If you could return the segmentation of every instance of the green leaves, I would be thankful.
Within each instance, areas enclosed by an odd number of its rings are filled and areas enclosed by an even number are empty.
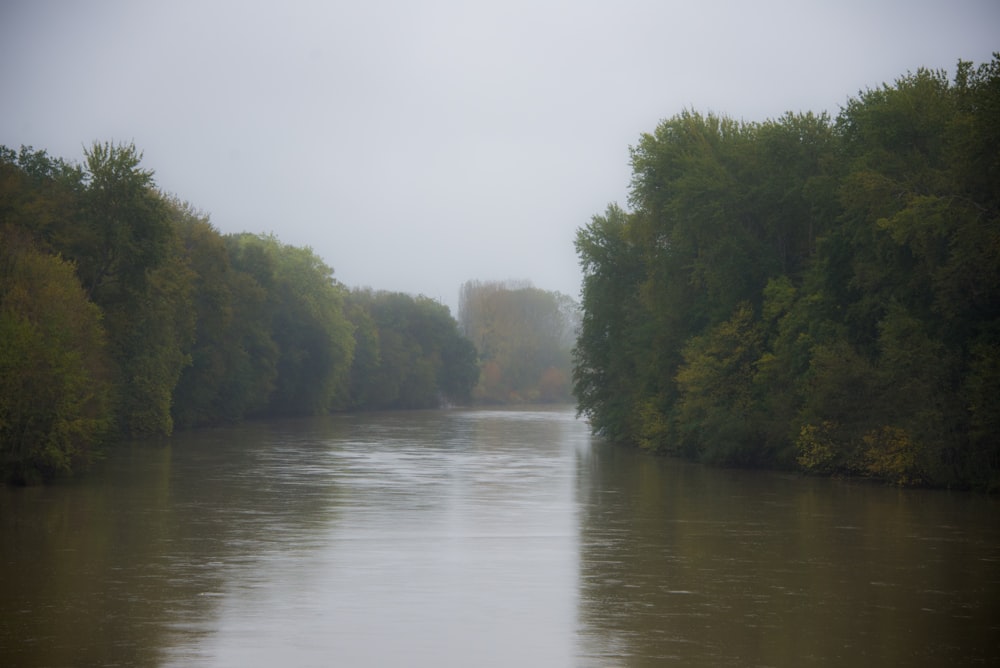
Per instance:
[[[459,333],[457,324],[446,307],[425,297],[415,298],[405,294],[356,290],[350,293],[348,300],[357,343],[351,374],[351,407],[363,409],[409,408],[432,408],[444,403],[467,403],[479,374],[476,352],[473,344]]]
[[[997,486],[1000,475],[1000,451],[995,440],[996,402],[987,401],[1000,326],[1000,115],[1000,54],[988,65],[961,63],[953,85],[942,72],[920,71],[851,99],[833,124],[824,115],[792,114],[764,123],[738,123],[723,117],[685,112],[665,121],[633,147],[632,213],[612,209],[578,232],[577,249],[584,272],[583,327],[575,354],[575,394],[595,429],[619,441],[721,463],[790,465],[795,459],[808,470],[873,476],[898,484]]]
[[[446,307],[427,299],[396,295],[348,304],[346,289],[333,278],[333,270],[309,249],[283,245],[274,236],[238,235],[223,238],[203,214],[156,191],[152,171],[141,167],[141,155],[132,144],[95,143],[86,153],[85,168],[74,167],[27,147],[18,152],[0,147],[0,477],[19,482],[35,482],[85,466],[99,445],[114,438],[168,436],[174,428],[211,424],[264,415],[308,415],[348,408],[424,407],[467,400],[479,374],[475,348],[461,336]]]
[[[74,245],[73,256],[88,293],[101,303],[108,303],[117,299],[128,299],[129,292],[142,290],[146,285],[147,274],[166,258],[172,233],[165,202],[154,189],[153,172],[139,167],[142,155],[132,144],[94,143],[86,153],[86,190],[83,234]]]
[[[106,434],[111,422],[110,386],[105,336],[97,307],[88,301],[69,263],[39,252],[21,232],[8,227],[0,227],[0,477],[3,481],[32,482],[68,472],[89,462]]]
[[[641,319],[645,309],[641,301],[640,288],[645,275],[642,246],[631,239],[635,227],[630,216],[617,206],[610,205],[603,216],[594,216],[589,225],[577,231],[576,249],[583,272],[580,332],[573,353],[573,391],[580,413],[587,416],[594,430],[617,440],[633,440],[637,437],[629,428],[634,407],[642,389],[637,380],[638,351],[648,350],[649,331],[641,327]]]
[[[683,430],[695,429],[697,445],[702,448],[725,447],[720,441],[746,441],[748,445],[753,444],[752,422],[755,364],[761,354],[762,338],[751,306],[745,303],[738,306],[730,319],[714,327],[705,334],[690,339],[682,351],[684,362],[678,370],[676,377],[681,396],[677,406],[677,416]],[[712,435],[711,430],[725,426],[725,438],[720,434]]]
[[[275,360],[276,373],[264,412],[278,415],[319,414],[339,406],[346,400],[351,360],[354,348],[352,328],[344,313],[345,289],[333,279],[333,271],[308,248],[298,248],[282,244],[275,237],[244,234],[231,238],[230,245],[232,262],[236,268],[251,275],[262,289],[265,297],[260,315],[277,353]],[[260,341],[264,350],[267,342]]]

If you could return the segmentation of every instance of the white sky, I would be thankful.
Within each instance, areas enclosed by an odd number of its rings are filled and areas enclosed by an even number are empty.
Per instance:
[[[758,122],[791,111],[837,112],[848,98],[923,66],[953,72],[958,59],[986,62],[1000,46],[1000,3],[996,0],[674,1],[634,0],[453,0],[257,1],[247,0],[96,1],[0,0],[0,142],[14,149],[25,143],[78,163],[93,140],[135,141],[160,187],[206,212],[221,232],[273,232],[285,243],[314,248],[344,284],[428,295],[455,309],[459,287],[465,280],[531,279],[537,287],[578,297],[580,276],[573,246],[575,232],[614,200],[625,207],[630,173],[628,148],[663,119],[689,108]]]

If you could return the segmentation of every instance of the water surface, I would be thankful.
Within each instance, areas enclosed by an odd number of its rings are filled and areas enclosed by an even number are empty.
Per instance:
[[[642,455],[596,442],[570,409],[385,413],[266,423],[181,434],[165,444],[124,449],[81,480],[45,488],[0,489],[0,666],[124,665],[179,666],[717,666],[1000,665],[1000,533],[993,500],[970,494],[910,491],[771,473],[721,471]]]

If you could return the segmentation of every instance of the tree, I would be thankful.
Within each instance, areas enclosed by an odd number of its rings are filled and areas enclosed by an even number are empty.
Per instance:
[[[1000,451],[994,442],[977,441],[970,426],[974,413],[959,397],[983,360],[974,351],[988,350],[980,345],[995,340],[1000,320],[1000,213],[997,207],[997,184],[983,182],[983,174],[996,174],[997,135],[994,127],[1000,110],[1000,56],[977,69],[961,61],[953,85],[944,74],[921,69],[881,88],[865,91],[848,105],[837,121],[850,167],[842,189],[845,212],[838,235],[845,254],[850,291],[843,296],[845,319],[851,341],[876,364],[887,390],[880,394],[871,429],[879,433],[891,428],[895,437],[871,441],[877,445],[905,443],[913,455],[896,461],[907,469],[901,475],[880,463],[880,475],[905,481],[988,486],[999,476]]]
[[[953,83],[942,72],[920,71],[852,98],[833,123],[824,115],[792,114],[761,123],[738,123],[723,117],[685,112],[663,122],[632,149],[631,213],[612,208],[578,233],[577,249],[584,272],[583,319],[575,356],[574,385],[580,408],[597,430],[620,442],[727,463],[784,465],[796,458],[807,470],[870,476],[899,484],[973,485],[990,488],[1000,480],[1000,450],[989,426],[998,424],[998,402],[988,400],[1000,329],[1000,134],[1000,54],[987,66],[960,62]]]
[[[637,435],[633,422],[645,396],[637,379],[641,376],[636,352],[645,348],[650,332],[641,325],[645,315],[638,290],[646,272],[641,247],[632,238],[631,217],[618,206],[610,205],[603,216],[594,216],[589,225],[578,231],[575,246],[583,272],[580,332],[573,353],[573,390],[580,414],[586,415],[595,431],[619,442],[635,442]]]
[[[481,401],[497,403],[543,400],[562,401],[568,398],[571,346],[577,324],[576,305],[567,296],[538,289],[525,282],[491,282],[469,281],[462,286],[460,293],[459,318],[463,332],[475,345],[481,359],[491,371],[483,374],[475,392],[476,398]],[[540,386],[544,377],[546,386],[544,394]]]
[[[84,224],[80,230],[80,236],[72,242],[79,275],[90,296],[99,303],[106,305],[135,298],[146,288],[149,275],[169,254],[172,232],[166,203],[155,189],[154,172],[140,167],[142,155],[133,144],[95,143],[86,152],[86,191],[84,197]]]
[[[193,323],[186,301],[189,291],[189,276],[181,262],[167,204],[155,187],[152,171],[141,168],[141,155],[132,144],[95,143],[87,150],[85,167],[74,167],[24,146],[15,158],[11,150],[3,150],[0,207],[7,221],[29,232],[42,251],[70,259],[88,298],[101,309],[114,376],[112,385],[116,428],[123,434],[140,436],[166,434],[172,430],[170,406],[173,388],[188,359],[184,351],[190,340]]]
[[[352,320],[355,324],[356,352],[351,374],[352,406],[365,409],[406,408],[429,408],[448,403],[467,403],[479,373],[475,347],[458,332],[458,326],[446,306],[425,297],[414,297],[401,293],[355,290],[350,293]]]
[[[276,415],[305,415],[320,414],[348,404],[349,374],[354,344],[351,325],[345,315],[344,302],[346,290],[333,277],[333,270],[308,248],[299,248],[282,244],[274,236],[243,234],[229,238],[231,260],[236,268],[250,275],[264,291],[266,318],[271,339],[276,348],[274,385],[264,412]],[[266,349],[267,343],[259,335],[256,340]]]
[[[33,482],[68,473],[88,463],[107,434],[111,419],[109,363],[99,309],[88,301],[70,262],[39,252],[26,234],[9,226],[0,226],[0,478],[19,483]]]
[[[167,201],[155,188],[152,171],[140,167],[142,155],[133,144],[94,143],[86,152],[85,189],[81,195],[80,225],[67,238],[66,254],[75,261],[79,277],[89,297],[102,309],[109,340],[109,350],[115,366],[115,399],[117,427],[122,434],[134,436],[166,435],[172,432],[171,402],[174,388],[189,359],[184,350],[189,346],[195,323],[188,303],[191,277],[183,262],[175,230],[171,223]]]
[[[773,460],[773,454],[760,449],[761,436],[757,418],[755,383],[757,362],[761,356],[762,336],[751,306],[745,303],[738,306],[729,320],[714,327],[705,334],[690,339],[682,352],[684,363],[676,373],[680,395],[675,412],[684,451],[696,452],[703,461],[719,464],[758,465]]]
[[[69,242],[80,229],[82,213],[82,194],[84,190],[84,173],[81,168],[48,155],[46,151],[22,146],[18,152],[0,145],[0,219],[6,224],[21,228],[30,234],[37,248],[43,252],[68,255]]]
[[[196,325],[189,353],[192,363],[183,369],[173,395],[172,413],[177,426],[185,427],[237,421],[264,408],[270,396],[276,374],[277,349],[270,335],[270,321],[263,312],[264,291],[250,275],[232,267],[225,240],[205,216],[182,203],[173,200],[170,204],[172,222],[181,240],[184,261],[192,276],[192,293],[190,301]]]

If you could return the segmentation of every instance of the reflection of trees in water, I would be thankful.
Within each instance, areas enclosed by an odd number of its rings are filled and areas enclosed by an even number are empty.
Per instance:
[[[159,448],[137,453],[121,453],[121,460],[143,460],[125,484],[82,484],[78,482],[21,490],[0,489],[4,539],[0,543],[4,572],[0,582],[0,596],[6,612],[0,626],[0,662],[4,665],[102,665],[116,663],[153,664],[163,628],[149,620],[158,620],[164,601],[155,554],[169,538],[169,528],[153,513],[142,523],[129,518],[129,509],[148,504],[164,507],[168,498],[170,449]]]
[[[255,563],[292,546],[308,546],[311,532],[329,523],[330,497],[336,493],[324,468],[314,465],[323,457],[325,438],[337,430],[336,418],[309,421],[259,424],[179,435],[165,445],[135,445],[118,452],[84,479],[44,488],[1,489],[0,520],[2,529],[0,595],[5,611],[0,620],[0,665],[156,665],[166,648],[192,648],[211,629],[209,621],[227,589],[241,587]]]
[[[593,451],[579,457],[581,650],[596,665],[654,666],[672,660],[681,665],[902,665],[967,665],[1000,657],[1000,643],[992,627],[1000,616],[1000,587],[995,566],[1000,556],[1000,535],[982,498],[960,495],[948,496],[767,473],[715,470],[595,444]]]
[[[685,617],[670,599],[693,596],[678,570],[675,528],[662,524],[678,509],[670,510],[668,494],[676,490],[680,474],[634,452],[595,443],[593,450],[578,458],[581,511],[580,599],[581,651],[596,665],[661,666],[664,659],[689,656],[683,645],[691,642],[690,626],[697,625],[704,612],[688,609]],[[691,474],[699,469],[682,465]]]
[[[443,497],[467,490],[494,500],[480,512],[509,512],[515,503],[527,522],[536,511],[531,502],[512,491],[540,467],[558,466],[559,422],[540,410],[534,422],[530,413],[411,411],[248,423],[243,426],[178,434],[164,444],[124,447],[82,479],[45,488],[0,489],[0,563],[5,570],[0,580],[0,666],[153,665],[164,662],[197,663],[229,606],[267,605],[273,580],[298,590],[315,572],[313,556],[330,541],[331,525],[351,513],[353,522],[365,523],[372,513],[391,512],[428,502],[427,485],[440,485]],[[525,442],[533,437],[537,444],[526,457]],[[300,588],[306,592],[315,584],[307,581]],[[285,571],[275,578],[272,569]]]
[[[583,666],[701,665],[991,665],[1000,652],[993,627],[1000,616],[1000,537],[990,500],[971,495],[917,492],[764,473],[714,470],[594,444],[570,413],[453,411],[349,416],[255,424],[177,436],[167,445],[122,450],[87,478],[46,488],[0,489],[0,666],[197,663],[203,651],[216,651],[233,609],[295,604],[294,595],[316,588],[317,569],[331,565],[323,548],[389,513],[413,519],[413,531],[426,531],[428,520],[440,522],[435,531],[479,530],[496,514],[525,534],[549,537],[573,506],[579,509],[578,650]],[[465,494],[472,505],[457,516],[445,504]],[[572,552],[574,531],[549,545]],[[502,581],[475,594],[503,598]],[[380,534],[396,555],[392,527]],[[558,584],[547,594],[558,609]],[[369,615],[378,625],[385,621],[378,610]],[[574,469],[566,449],[579,452]],[[528,594],[517,601],[539,604]],[[567,494],[576,485],[575,506]]]

